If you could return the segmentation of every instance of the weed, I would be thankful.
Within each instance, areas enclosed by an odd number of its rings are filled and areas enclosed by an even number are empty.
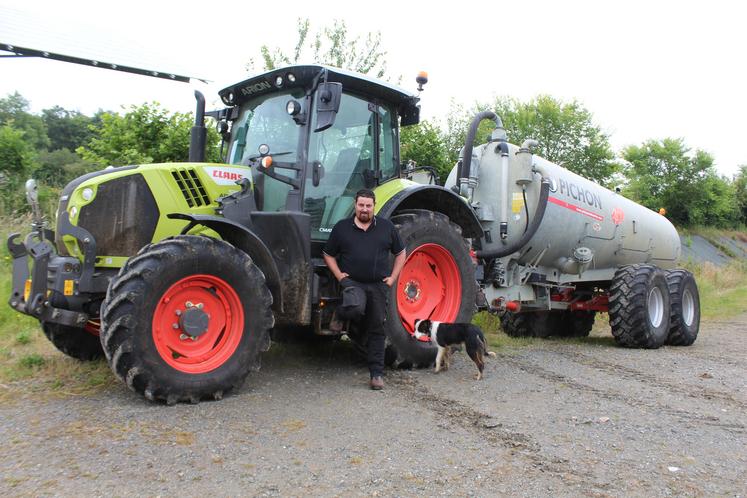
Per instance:
[[[31,368],[40,367],[44,365],[46,361],[44,357],[36,353],[32,353],[21,358],[19,364],[23,367],[27,368]]]
[[[22,345],[26,345],[30,343],[31,341],[31,336],[28,330],[23,330],[16,335],[15,339],[18,344]]]

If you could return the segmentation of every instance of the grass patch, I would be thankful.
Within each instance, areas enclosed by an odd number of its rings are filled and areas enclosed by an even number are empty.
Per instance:
[[[716,320],[730,318],[747,312],[747,261],[741,260],[736,260],[725,266],[720,267],[707,262],[701,265],[688,265],[688,269],[694,273],[698,285],[701,302],[701,315],[703,320]]]

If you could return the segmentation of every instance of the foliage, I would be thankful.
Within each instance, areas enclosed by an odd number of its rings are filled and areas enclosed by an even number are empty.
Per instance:
[[[379,78],[383,77],[386,72],[385,51],[381,50],[381,32],[368,33],[363,40],[359,36],[351,37],[346,24],[344,20],[334,20],[332,25],[323,27],[314,34],[310,33],[310,20],[298,18],[297,37],[291,56],[281,48],[262,45],[260,51],[264,71],[304,61],[311,61],[366,74],[370,73]],[[252,59],[247,65],[247,71],[252,72],[256,71],[256,62]]]
[[[655,211],[662,207],[666,209],[667,215],[674,223],[687,226],[700,225],[730,226],[737,221],[738,215],[733,185],[727,180],[718,176],[713,166],[712,155],[697,149],[693,155],[682,139],[666,138],[660,141],[650,140],[639,146],[629,146],[622,151],[622,156],[629,163],[624,172],[628,180],[624,193],[641,204]]]
[[[400,134],[401,146],[400,158],[405,163],[411,160],[416,162],[418,166],[429,166],[434,167],[442,185],[448,175],[453,165],[449,158],[449,152],[445,145],[441,130],[435,125],[427,121],[423,121],[417,125],[403,127]]]
[[[16,206],[25,206],[22,186],[31,170],[33,163],[33,151],[25,139],[24,132],[5,125],[0,128],[0,185],[4,194],[0,198],[0,213],[10,213]]]
[[[45,124],[41,117],[33,115],[29,112],[30,106],[29,101],[17,92],[0,100],[0,126],[9,126],[24,133],[24,138],[32,149],[36,150],[48,148],[50,143]]]
[[[739,168],[739,172],[735,177],[733,183],[737,205],[739,212],[739,220],[742,225],[747,225],[747,165],[741,165]]]
[[[82,159],[76,154],[65,148],[56,150],[40,152],[37,157],[37,164],[33,171],[33,177],[41,182],[41,184],[59,188],[63,187],[72,180],[96,169],[95,165]]]
[[[170,114],[156,102],[137,106],[132,105],[124,115],[113,113],[106,113],[101,116],[102,122],[100,128],[93,128],[94,134],[86,146],[79,147],[76,152],[84,159],[100,166],[154,163],[184,161],[188,158],[190,135],[193,119],[190,114],[182,113]],[[209,126],[207,145],[207,161],[219,161],[219,152],[216,147],[219,140],[218,133]]]
[[[77,111],[70,111],[58,106],[42,110],[42,119],[46,127],[50,143],[49,150],[55,150],[66,149],[71,151],[90,140],[93,133],[91,127],[94,123],[96,119],[84,115]]]
[[[446,145],[450,151],[453,162],[458,159],[458,151],[463,145],[470,122],[477,113],[483,110],[492,110],[501,118],[511,143],[519,144],[528,139],[536,139],[540,144],[534,149],[535,153],[576,173],[604,185],[608,184],[620,166],[614,161],[614,154],[609,143],[607,135],[594,123],[592,114],[577,101],[566,103],[547,95],[541,95],[525,103],[508,97],[501,97],[490,103],[478,103],[471,109],[458,108],[453,104],[447,120]],[[493,124],[485,120],[479,127],[476,142],[483,143],[487,141],[493,128]]]

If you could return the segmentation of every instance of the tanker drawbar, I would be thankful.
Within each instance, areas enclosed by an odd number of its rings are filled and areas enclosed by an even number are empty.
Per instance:
[[[483,237],[472,241],[479,264],[478,280],[481,290],[477,307],[504,314],[503,325],[509,335],[550,336],[589,335],[596,312],[609,312],[613,335],[623,346],[658,347],[666,343],[677,344],[692,343],[697,335],[700,314],[697,287],[691,273],[675,268],[682,248],[675,228],[665,217],[560,166],[534,155],[531,150],[538,142],[529,139],[519,146],[508,143],[500,118],[491,112],[477,114],[471,125],[461,159],[451,172],[445,186],[464,197],[474,210],[483,228]],[[488,144],[473,146],[474,131],[482,119],[494,120],[496,127]],[[676,339],[686,334],[687,340]]]

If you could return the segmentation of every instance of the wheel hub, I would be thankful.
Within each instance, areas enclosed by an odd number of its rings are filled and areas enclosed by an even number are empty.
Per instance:
[[[421,295],[421,289],[418,283],[410,279],[405,285],[404,290],[405,298],[408,302],[413,303],[419,300]]]
[[[196,306],[187,306],[187,309],[180,314],[179,318],[178,325],[182,332],[191,337],[193,340],[208,331],[210,319],[209,315],[202,310],[203,306],[201,303]]]

